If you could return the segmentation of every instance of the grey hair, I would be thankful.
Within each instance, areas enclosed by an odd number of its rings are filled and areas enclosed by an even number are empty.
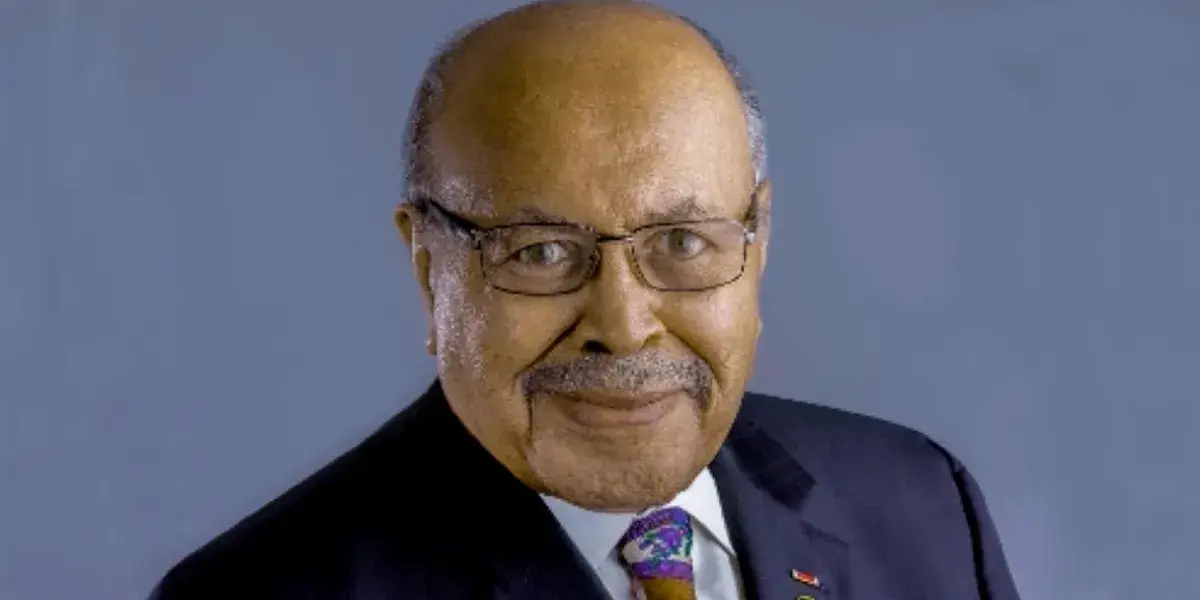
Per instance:
[[[401,156],[406,184],[409,192],[427,187],[431,171],[427,149],[429,126],[435,118],[445,87],[445,69],[454,51],[459,48],[463,40],[483,22],[477,22],[463,28],[442,45],[426,66],[410,106],[402,141]],[[722,62],[733,80],[741,98],[749,141],[749,146],[756,186],[767,178],[767,151],[765,122],[757,90],[735,56],[709,31],[690,18],[676,14],[675,16],[691,27],[707,41]]]

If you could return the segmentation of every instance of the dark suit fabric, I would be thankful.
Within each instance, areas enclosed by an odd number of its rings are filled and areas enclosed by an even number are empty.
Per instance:
[[[151,594],[152,600],[314,600],[521,599],[607,600],[605,591],[537,494],[516,480],[473,439],[450,410],[436,383],[427,393],[352,450],[174,566]],[[919,433],[881,420],[829,408],[750,393],[712,467],[749,599],[790,600],[807,595],[816,600],[1016,600],[1018,596],[978,486],[964,467],[946,450]],[[820,578],[816,589],[790,577],[793,568]]]

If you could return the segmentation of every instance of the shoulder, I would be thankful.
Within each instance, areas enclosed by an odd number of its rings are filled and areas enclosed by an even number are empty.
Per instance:
[[[854,553],[868,549],[885,554],[893,566],[942,587],[927,597],[959,597],[1018,598],[999,539],[980,488],[970,471],[949,450],[920,431],[884,420],[843,410],[759,394],[748,394],[743,405],[744,418],[769,437],[817,482],[806,509],[806,518],[850,545]]]
[[[880,418],[834,407],[758,393],[747,393],[743,403],[742,413],[782,443],[804,448],[825,446],[843,451],[854,449],[870,452],[880,450],[914,452],[921,454],[928,452],[933,441],[927,435],[913,428]]]
[[[220,597],[291,598],[332,597],[352,578],[355,561],[378,549],[385,540],[395,540],[397,528],[410,533],[423,522],[410,516],[427,511],[432,500],[427,494],[414,494],[409,484],[429,477],[429,461],[420,460],[430,420],[416,404],[400,414],[356,446],[182,559],[168,571],[153,593],[152,600],[184,600]],[[406,551],[401,546],[388,551]]]
[[[917,486],[946,487],[964,467],[950,451],[921,431],[883,419],[846,410],[758,393],[748,393],[743,403],[742,414],[782,446],[819,481],[838,484],[850,491],[868,491],[891,485],[911,489]]]

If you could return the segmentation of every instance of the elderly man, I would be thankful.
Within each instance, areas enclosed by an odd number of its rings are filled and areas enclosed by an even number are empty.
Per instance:
[[[1016,592],[978,487],[961,464],[925,436],[876,419],[746,392],[761,327],[757,298],[768,251],[770,200],[760,106],[736,66],[704,30],[664,11],[631,2],[546,2],[507,12],[459,35],[431,64],[413,103],[407,141],[409,195],[396,213],[429,318],[428,352],[437,358],[438,383],[367,441],[173,568],[153,593],[158,600],[229,599],[709,599],[1016,600]]]

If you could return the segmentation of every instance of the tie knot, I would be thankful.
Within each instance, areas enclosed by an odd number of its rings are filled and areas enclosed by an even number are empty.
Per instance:
[[[654,512],[633,522],[619,544],[620,554],[638,581],[669,579],[689,582],[693,579],[691,555],[693,542],[693,530],[690,515],[681,508],[669,507]]]

